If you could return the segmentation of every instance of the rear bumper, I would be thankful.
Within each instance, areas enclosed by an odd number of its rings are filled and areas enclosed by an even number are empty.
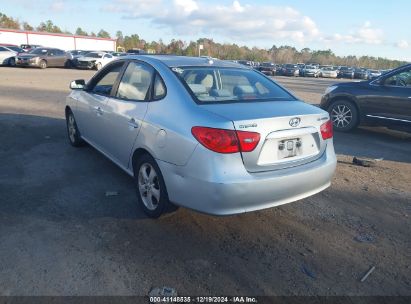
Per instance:
[[[219,215],[230,215],[264,209],[292,202],[316,194],[329,186],[336,167],[336,160],[332,140],[329,140],[326,151],[319,159],[301,166],[273,171],[257,173],[249,173],[245,169],[240,155],[219,155],[219,157],[205,159],[204,147],[198,146],[187,166],[177,166],[160,161],[158,162],[164,177],[170,200],[176,204],[208,214]]]

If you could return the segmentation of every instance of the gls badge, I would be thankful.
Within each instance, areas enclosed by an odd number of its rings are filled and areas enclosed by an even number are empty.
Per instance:
[[[297,117],[294,117],[296,118],[292,118],[289,122],[289,125],[292,127],[297,127],[300,123],[301,119]]]

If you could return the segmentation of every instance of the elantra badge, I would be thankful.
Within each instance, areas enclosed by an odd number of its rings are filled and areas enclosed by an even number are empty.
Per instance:
[[[297,117],[294,117],[296,118],[292,118],[289,122],[289,125],[292,127],[297,127],[300,123],[301,119]]]

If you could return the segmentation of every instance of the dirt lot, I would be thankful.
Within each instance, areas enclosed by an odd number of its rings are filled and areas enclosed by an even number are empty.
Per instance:
[[[153,286],[168,286],[176,288],[179,294],[206,295],[411,295],[411,136],[378,129],[360,129],[350,134],[335,134],[335,146],[339,162],[332,186],[324,192],[304,200],[264,211],[228,217],[212,217],[181,209],[176,213],[157,220],[147,219],[136,205],[136,196],[131,178],[91,147],[73,149],[67,142],[61,105],[67,93],[69,80],[90,77],[94,72],[56,69],[45,70],[0,68],[0,295],[146,295]],[[334,80],[298,79],[277,77],[278,81],[312,103],[318,103],[322,92]],[[353,155],[382,159],[372,169],[351,165]],[[359,281],[372,265],[377,267],[364,283]],[[106,197],[105,191],[118,191],[119,195]]]

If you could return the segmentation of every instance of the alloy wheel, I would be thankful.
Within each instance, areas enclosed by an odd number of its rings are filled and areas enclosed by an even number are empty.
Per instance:
[[[141,165],[138,176],[138,186],[140,195],[142,200],[144,204],[149,210],[154,211],[158,207],[160,200],[160,184],[158,176],[155,170],[152,165],[148,163],[145,163]]]
[[[347,106],[343,104],[336,104],[332,109],[331,114],[331,118],[334,126],[338,128],[344,128],[351,124],[353,117],[351,109]]]

